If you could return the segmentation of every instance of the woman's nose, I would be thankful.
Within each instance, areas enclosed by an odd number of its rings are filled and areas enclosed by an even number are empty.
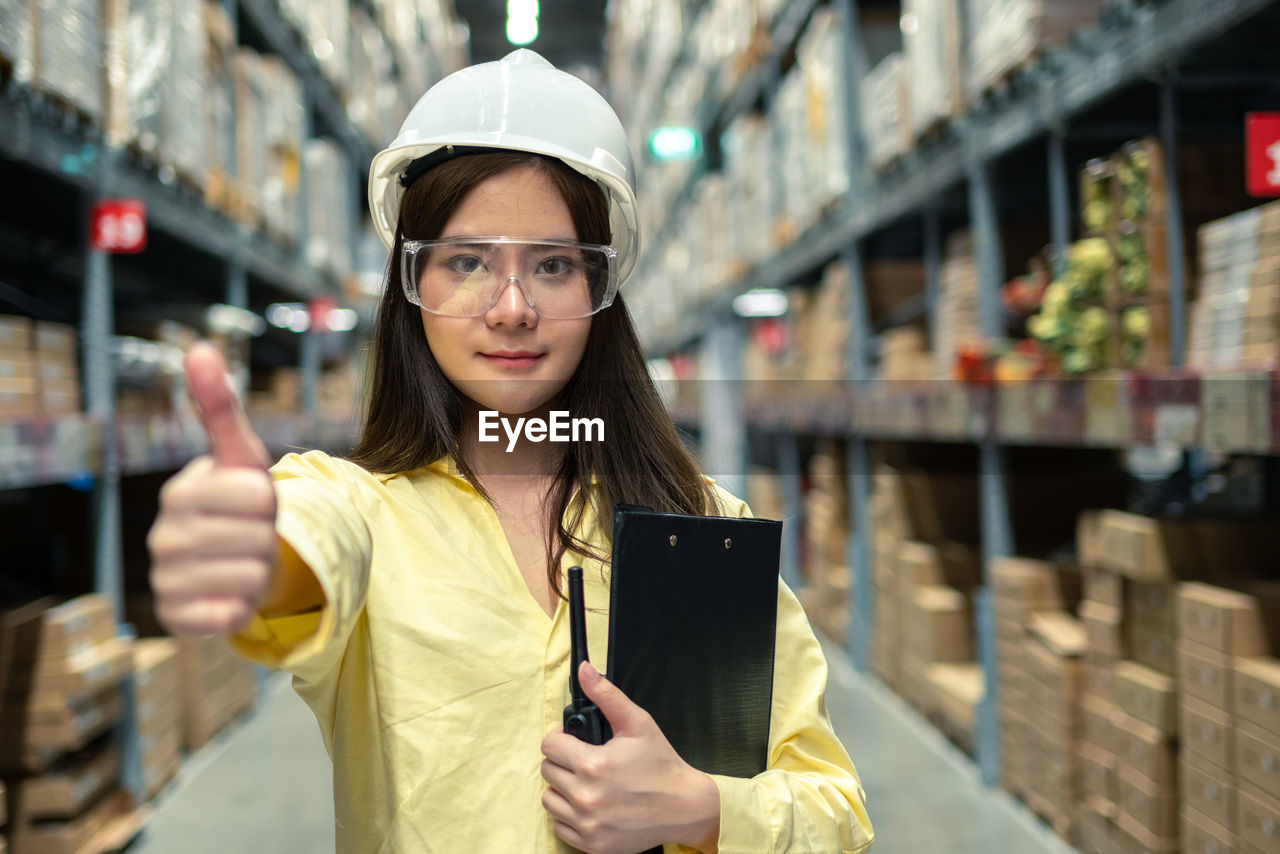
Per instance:
[[[515,276],[508,276],[499,286],[493,305],[486,314],[486,318],[491,318],[492,322],[499,324],[508,323],[523,325],[531,325],[535,323],[538,316],[537,312],[526,297],[520,280]]]

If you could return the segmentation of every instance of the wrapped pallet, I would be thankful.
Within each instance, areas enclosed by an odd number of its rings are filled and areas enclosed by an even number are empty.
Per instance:
[[[902,52],[894,52],[887,56],[868,73],[861,83],[861,103],[867,162],[873,171],[881,171],[910,148],[912,139],[910,120],[910,94],[906,62]]]
[[[844,80],[844,36],[833,8],[823,6],[815,11],[797,49],[797,63],[803,74],[806,88],[809,159],[812,165],[814,204],[817,209],[823,210],[846,197],[851,185],[849,165],[847,105]]]
[[[166,181],[178,177],[203,189],[208,166],[205,153],[207,135],[203,124],[190,119],[203,113],[206,84],[205,40],[205,15],[202,0],[177,0],[168,3],[157,0],[106,0],[102,3],[105,80],[105,137],[114,145],[131,145],[154,160]]]
[[[304,130],[303,126],[304,112],[302,88],[298,79],[282,61],[274,57],[263,59],[261,70],[267,89],[266,125],[260,129],[260,143],[265,149],[265,176],[261,188],[263,214],[268,231],[283,243],[292,244],[298,240],[300,209],[299,187]]]
[[[748,113],[735,119],[724,133],[721,143],[724,159],[724,173],[728,182],[727,203],[728,254],[730,266],[743,272],[761,261],[769,247],[769,207],[772,191],[769,183],[777,180],[777,171],[769,168],[771,145],[769,125],[759,116]]]
[[[1074,30],[1097,22],[1101,0],[968,0],[969,14],[972,30],[970,34],[968,90],[971,98],[977,98],[1015,72],[1032,64],[1045,52],[1066,44]]]
[[[33,2],[35,86],[40,90],[71,106],[95,123],[100,123],[102,118],[101,47],[102,43],[101,0],[64,0],[64,2]]]
[[[0,0],[0,56],[9,63],[13,70],[14,79],[20,83],[29,83],[34,72],[34,50],[32,20],[32,4],[27,0]]]
[[[352,191],[354,180],[353,170],[341,148],[330,140],[317,138],[306,141],[303,158],[307,191],[307,216],[306,259],[311,266],[330,271],[341,278],[352,271],[351,243],[355,228],[353,220],[355,209]]]
[[[236,78],[235,67],[236,45],[233,25],[221,3],[207,0],[204,4],[204,30],[206,39],[203,51],[205,90],[202,111],[204,115],[206,198],[209,205],[236,220],[242,220],[244,216],[241,206],[242,193],[239,184],[236,155]]]
[[[964,104],[961,75],[962,36],[958,0],[907,0],[903,3],[904,23],[904,44],[910,90],[911,127],[915,138],[920,138],[963,112]]]

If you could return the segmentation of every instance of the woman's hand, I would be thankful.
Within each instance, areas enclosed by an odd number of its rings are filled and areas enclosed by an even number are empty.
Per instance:
[[[213,453],[194,460],[165,484],[160,495],[160,512],[147,538],[152,560],[150,579],[160,623],[174,635],[230,634],[247,623],[267,594],[278,549],[275,527],[276,504],[274,487],[267,470],[270,460],[260,439],[255,435],[229,384],[225,364],[216,350],[205,343],[192,346],[186,361],[188,387],[210,441]]]
[[[604,746],[590,745],[557,729],[543,739],[541,772],[548,785],[541,802],[554,821],[556,835],[571,846],[590,854],[634,854],[664,843],[678,843],[711,854],[715,854],[720,820],[719,791],[712,778],[683,762],[651,717],[596,671],[588,661],[579,668],[579,680],[587,696],[607,717],[614,735]]]

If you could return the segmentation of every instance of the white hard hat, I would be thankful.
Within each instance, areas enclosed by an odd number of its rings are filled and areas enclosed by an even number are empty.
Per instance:
[[[449,75],[430,88],[410,111],[394,141],[372,159],[369,181],[369,203],[375,229],[386,246],[392,248],[407,168],[417,160],[441,149],[489,148],[524,151],[555,157],[598,183],[608,199],[612,244],[618,251],[619,281],[625,281],[635,265],[640,240],[635,191],[634,166],[623,125],[605,99],[583,80],[559,70],[533,50],[519,49],[499,61],[477,64]]]

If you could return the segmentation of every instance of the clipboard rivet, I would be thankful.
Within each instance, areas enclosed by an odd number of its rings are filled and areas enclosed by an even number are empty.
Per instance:
[[[729,537],[724,540],[724,546],[726,550],[731,549],[732,545],[732,541]]]
[[[677,535],[673,534],[669,536],[669,542],[672,547],[675,547],[677,544]]]

